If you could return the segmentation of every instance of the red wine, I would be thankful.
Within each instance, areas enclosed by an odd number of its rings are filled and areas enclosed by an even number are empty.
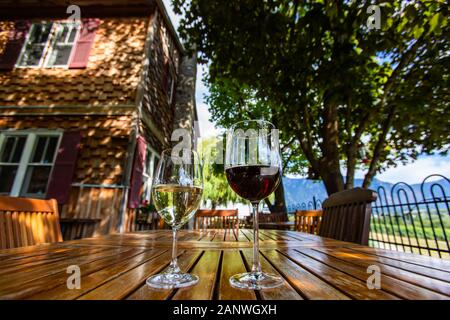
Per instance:
[[[277,187],[280,181],[280,169],[275,166],[251,165],[249,166],[239,166],[226,169],[226,176],[231,188],[241,197],[252,202],[261,200],[269,196]]]

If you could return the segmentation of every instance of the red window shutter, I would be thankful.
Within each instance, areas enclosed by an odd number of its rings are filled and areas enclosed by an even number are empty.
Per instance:
[[[31,24],[26,21],[18,21],[15,23],[14,30],[9,31],[8,38],[5,48],[0,56],[0,70],[12,70],[14,67],[20,54],[21,50],[23,46]]]
[[[46,197],[48,200],[53,198],[57,200],[59,204],[65,204],[69,199],[70,189],[75,169],[78,153],[80,148],[82,135],[79,131],[64,132],[57,154],[56,159],[50,180]]]
[[[133,167],[130,184],[128,208],[138,208],[140,203],[141,190],[143,179],[143,174],[145,165],[146,157],[146,151],[147,147],[145,139],[141,136],[138,136],[136,144],[136,148],[134,156]]]
[[[86,68],[88,62],[91,49],[94,41],[97,28],[100,22],[98,19],[82,19],[82,24],[79,36],[73,52],[69,66],[69,69]]]

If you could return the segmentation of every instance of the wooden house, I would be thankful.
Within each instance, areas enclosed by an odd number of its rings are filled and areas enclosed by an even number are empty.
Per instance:
[[[148,199],[152,175],[160,153],[171,144],[170,137],[174,128],[183,127],[191,131],[196,118],[195,99],[195,85],[196,63],[195,58],[188,56],[171,23],[161,0],[93,1],[88,0],[70,1],[59,0],[10,0],[0,2],[0,195],[37,198],[57,198],[65,239],[134,230],[136,211],[143,199]]]

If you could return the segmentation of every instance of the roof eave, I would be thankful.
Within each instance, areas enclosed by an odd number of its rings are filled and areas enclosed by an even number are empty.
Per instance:
[[[162,0],[155,0],[159,9],[162,14],[163,18],[168,26],[171,33],[174,38],[179,50],[180,50],[181,54],[184,55],[186,50],[185,49],[179,38],[175,28],[174,27],[171,20],[163,3]],[[151,1],[153,0],[148,0]]]

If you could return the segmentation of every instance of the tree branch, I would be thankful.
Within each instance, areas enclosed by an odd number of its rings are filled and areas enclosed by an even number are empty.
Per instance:
[[[396,109],[396,105],[393,105],[389,110],[387,117],[384,122],[382,127],[382,131],[379,136],[378,140],[375,146],[373,154],[367,174],[365,176],[363,183],[363,188],[368,188],[377,170],[377,164],[380,158],[382,149],[383,149],[386,139],[387,134],[391,126],[394,116]]]
[[[365,176],[363,184],[363,188],[367,188],[370,184],[377,170],[378,166],[378,162],[380,158],[382,149],[383,149],[386,139],[387,134],[391,126],[397,106],[394,104],[389,110],[388,115],[383,124],[382,131],[379,136],[378,140],[375,146],[372,157],[367,174]],[[414,56],[422,41],[424,36],[425,32],[421,36],[402,57],[399,63],[386,83],[384,87],[384,91],[380,103],[380,108],[383,108],[386,103],[388,95],[394,87],[395,82],[400,74],[403,68],[409,64],[414,58]]]
[[[353,188],[354,184],[354,177],[356,168],[357,152],[358,143],[370,118],[370,113],[366,112],[360,119],[358,126],[355,131],[354,135],[350,138],[350,142],[348,143],[346,152],[347,158],[347,168],[345,189],[349,189]]]

